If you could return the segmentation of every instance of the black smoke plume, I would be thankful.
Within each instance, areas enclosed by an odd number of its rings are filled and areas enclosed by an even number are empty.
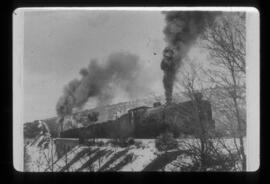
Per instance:
[[[175,11],[171,12],[164,12],[165,16],[166,26],[164,30],[165,38],[167,45],[163,52],[163,59],[161,63],[161,68],[164,72],[163,83],[165,91],[166,101],[167,103],[171,103],[172,99],[173,87],[177,71],[180,67],[183,59],[187,54],[190,48],[200,35],[204,32],[206,28],[212,25],[216,17],[216,16],[220,14],[219,12],[212,12],[206,11],[208,12],[198,11]]]
[[[140,94],[139,90],[144,91],[140,85],[140,81],[137,80],[139,74],[138,71],[140,70],[139,59],[137,56],[132,54],[122,52],[110,55],[107,61],[103,65],[96,60],[91,60],[88,68],[82,68],[80,71],[81,78],[70,81],[64,88],[63,94],[60,98],[57,104],[56,109],[57,113],[59,117],[63,117],[66,115],[72,114],[75,108],[79,109],[82,108],[91,97],[95,98],[99,104],[105,104],[110,102],[114,98],[115,92],[113,87],[117,86],[117,88],[127,93],[131,96],[135,94]]]

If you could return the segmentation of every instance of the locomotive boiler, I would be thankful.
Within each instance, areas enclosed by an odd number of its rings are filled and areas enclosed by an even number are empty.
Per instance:
[[[198,104],[193,101],[188,101],[176,104],[177,103],[163,104],[165,105],[156,104],[152,107],[142,106],[137,108],[131,109],[125,114],[121,116],[115,120],[111,120],[104,122],[92,124],[86,127],[67,130],[68,131],[61,132],[60,137],[73,138],[77,138],[82,137],[87,139],[94,138],[126,138],[130,137],[135,138],[155,138],[166,131],[172,132],[176,137],[184,135],[195,135],[201,127],[202,123],[206,129],[211,130],[215,129],[215,124],[212,116],[211,105],[209,101],[204,100],[200,99]]]

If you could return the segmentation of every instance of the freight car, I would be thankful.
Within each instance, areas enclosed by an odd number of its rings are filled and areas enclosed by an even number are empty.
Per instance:
[[[174,103],[163,105],[155,105],[152,107],[148,107],[144,106],[129,110],[127,113],[121,116],[115,120],[111,120],[101,123],[92,124],[86,127],[68,130],[64,132],[61,132],[60,136],[68,138],[76,138],[81,137],[89,139],[90,138],[126,138],[130,137],[137,138],[155,138],[162,133],[166,131],[172,132],[175,136],[186,135],[196,135],[196,133],[200,128],[202,123],[208,130],[214,129],[215,125],[212,117],[211,104],[205,100],[201,100],[195,105],[193,101],[188,101],[181,103],[176,104]]]

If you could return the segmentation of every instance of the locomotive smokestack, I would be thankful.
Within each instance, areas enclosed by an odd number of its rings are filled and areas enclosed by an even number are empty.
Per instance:
[[[167,103],[171,103],[172,99],[173,87],[177,71],[181,67],[182,59],[186,56],[192,45],[197,39],[204,31],[207,27],[212,25],[217,15],[221,13],[217,12],[190,11],[182,12],[184,11],[178,12],[172,11],[174,12],[165,12],[165,16],[166,26],[164,30],[165,38],[167,45],[163,52],[163,58],[161,64],[161,68],[164,73],[163,82],[165,93]]]
[[[168,104],[172,102],[173,84],[175,78],[177,66],[174,65],[178,64],[174,59],[174,52],[172,48],[168,47],[166,47],[163,52],[163,59],[161,63],[161,68],[164,72],[163,83],[165,91],[166,103]]]

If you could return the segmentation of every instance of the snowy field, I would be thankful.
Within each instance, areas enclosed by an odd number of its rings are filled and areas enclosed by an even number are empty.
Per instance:
[[[56,150],[54,142],[47,135],[41,135],[31,143],[25,146],[25,171],[36,172],[78,172],[101,171],[149,171],[153,170],[160,171],[181,171],[181,168],[175,166],[175,162],[183,164],[188,164],[193,161],[183,152],[188,149],[190,145],[199,145],[199,140],[195,139],[178,139],[178,149],[168,151],[168,157],[162,157],[162,153],[157,150],[155,146],[155,139],[135,139],[135,144],[125,147],[116,146],[110,143],[111,139],[96,139],[96,142],[103,143],[99,145],[88,146],[78,145],[74,147],[60,158],[57,157]],[[227,154],[228,150],[233,151],[237,151],[235,148],[235,144],[239,144],[239,140],[229,139],[224,139],[220,140],[215,140],[214,145]]]

